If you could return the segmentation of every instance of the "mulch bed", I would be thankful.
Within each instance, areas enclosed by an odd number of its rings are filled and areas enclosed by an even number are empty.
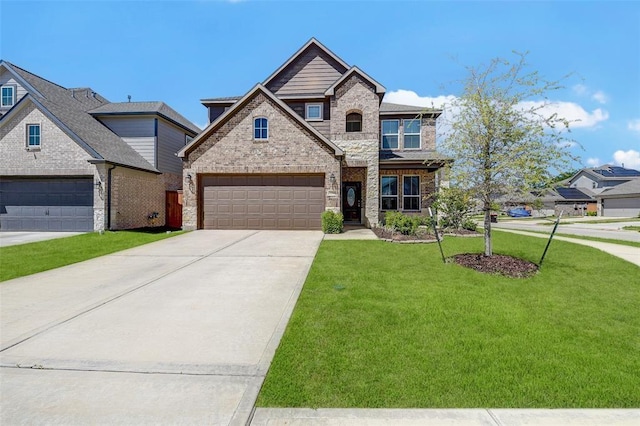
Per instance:
[[[516,278],[526,278],[535,275],[538,270],[538,266],[531,262],[521,259],[505,255],[499,255],[495,254],[491,256],[484,256],[483,254],[471,253],[453,255],[454,261],[459,265],[473,269],[480,272],[499,274],[509,277]]]

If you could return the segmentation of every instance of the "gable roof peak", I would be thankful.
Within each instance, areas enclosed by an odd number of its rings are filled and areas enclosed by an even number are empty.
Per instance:
[[[283,71],[302,54],[309,48],[312,46],[316,47],[332,58],[334,60],[347,71],[350,67],[347,63],[325,46],[314,37],[311,37],[307,42],[286,61],[273,73],[261,84],[264,86],[268,86],[269,83]]]
[[[241,99],[236,102],[225,112],[213,121],[188,144],[181,149],[176,155],[182,158],[186,156],[197,146],[204,140],[208,138],[222,123],[226,122],[228,118],[234,114],[259,92],[263,94],[303,127],[315,136],[319,140],[334,150],[335,155],[344,155],[344,152],[336,145],[303,119],[283,101],[279,99],[263,84],[257,83],[254,87],[245,94]]]

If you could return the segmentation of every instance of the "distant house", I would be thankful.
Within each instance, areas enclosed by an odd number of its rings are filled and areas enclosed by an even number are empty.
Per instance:
[[[640,178],[635,178],[612,188],[608,188],[596,196],[601,216],[609,217],[636,217],[640,216]]]
[[[640,171],[612,165],[605,165],[598,167],[582,169],[566,181],[566,186],[577,189],[588,195],[590,199],[589,203],[596,205],[595,210],[601,216],[610,216],[621,217],[636,216],[640,207],[637,192],[634,193],[637,183],[631,183],[640,179]],[[602,201],[609,199],[609,203]]]
[[[442,111],[382,102],[386,89],[365,72],[347,63],[315,39],[311,39],[261,83],[256,85],[243,96],[203,99],[202,103],[208,108],[210,125],[178,154],[183,158],[185,183],[183,224],[185,228],[320,229],[320,214],[327,209],[344,213],[345,222],[370,226],[377,224],[387,211],[400,211],[410,214],[425,214],[430,202],[428,196],[436,191],[441,168],[448,160],[435,151],[435,122]]]
[[[182,189],[182,162],[174,155],[200,131],[197,127],[162,102],[111,103],[89,88],[65,88],[5,61],[0,62],[0,231],[85,231],[165,225],[166,192]]]

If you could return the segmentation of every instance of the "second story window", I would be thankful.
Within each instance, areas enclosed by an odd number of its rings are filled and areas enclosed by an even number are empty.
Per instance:
[[[268,140],[268,122],[267,118],[261,118],[263,117],[254,119],[254,140]]]
[[[3,107],[9,107],[13,106],[14,103],[15,89],[13,86],[3,86],[1,89],[1,102],[0,106]]]
[[[358,113],[355,112],[347,114],[346,119],[346,132],[362,132],[362,115]]]
[[[40,124],[27,124],[27,149],[36,149],[40,148],[41,144],[41,139]]]
[[[398,149],[398,142],[399,120],[382,120],[382,149]]]
[[[418,149],[421,147],[420,140],[420,119],[404,119],[403,124],[404,136],[403,145],[405,149]]]
[[[309,121],[323,121],[323,107],[322,103],[310,103],[305,105],[306,113],[305,119]]]

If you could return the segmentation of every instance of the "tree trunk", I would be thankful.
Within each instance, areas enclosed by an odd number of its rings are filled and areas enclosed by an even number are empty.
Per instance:
[[[484,219],[484,242],[485,250],[484,252],[485,256],[492,256],[491,226],[491,204],[485,201],[484,204],[484,210],[485,214]]]

